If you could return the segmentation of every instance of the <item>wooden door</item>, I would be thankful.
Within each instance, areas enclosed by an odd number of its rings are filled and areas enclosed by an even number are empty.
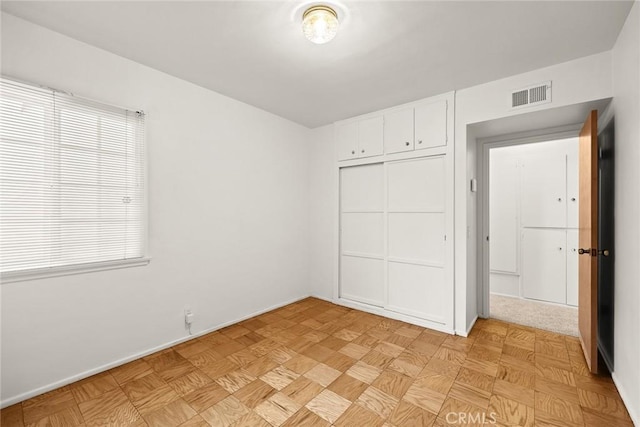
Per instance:
[[[597,289],[598,265],[597,261],[598,249],[598,162],[597,139],[597,111],[593,110],[588,116],[579,135],[579,263],[578,267],[579,289],[578,307],[580,340],[588,367],[592,373],[597,373],[598,363],[597,338]]]

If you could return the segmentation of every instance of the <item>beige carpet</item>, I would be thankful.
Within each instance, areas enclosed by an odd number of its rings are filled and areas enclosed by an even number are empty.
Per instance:
[[[490,317],[496,319],[533,327],[567,335],[578,336],[578,313],[577,308],[565,306],[544,303],[531,300],[496,295],[492,294],[490,298]]]

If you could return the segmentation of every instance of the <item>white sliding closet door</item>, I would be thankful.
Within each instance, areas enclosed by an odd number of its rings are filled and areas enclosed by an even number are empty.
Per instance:
[[[446,229],[445,222],[445,156],[438,156],[387,163],[387,236],[388,252],[387,256],[388,298],[387,308],[397,312],[437,322],[444,322],[445,310],[446,286],[445,263],[446,259],[445,240]]]
[[[381,307],[384,303],[384,173],[383,164],[377,164],[349,167],[340,169],[340,246],[341,250],[340,261],[340,297]]]

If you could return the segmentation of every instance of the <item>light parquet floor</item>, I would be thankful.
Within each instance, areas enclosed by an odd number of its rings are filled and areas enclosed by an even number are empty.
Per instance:
[[[493,320],[479,320],[468,338],[454,336],[309,298],[206,335],[1,410],[2,426],[204,426],[264,427],[319,426],[398,427],[468,425],[571,426],[633,426],[611,378],[589,375],[576,338]]]

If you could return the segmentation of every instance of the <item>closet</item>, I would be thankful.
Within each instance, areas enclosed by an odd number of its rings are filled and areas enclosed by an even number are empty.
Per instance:
[[[453,123],[447,120],[447,113],[453,102],[453,93],[338,123],[335,125],[339,180],[339,247],[337,295],[341,303],[383,315],[449,332],[453,332],[453,170],[452,145],[448,143],[448,136],[453,130]],[[365,147],[377,147],[383,151],[377,156]]]
[[[577,306],[578,226],[578,199],[577,138],[491,149],[490,180],[491,292],[506,295],[568,305]]]

